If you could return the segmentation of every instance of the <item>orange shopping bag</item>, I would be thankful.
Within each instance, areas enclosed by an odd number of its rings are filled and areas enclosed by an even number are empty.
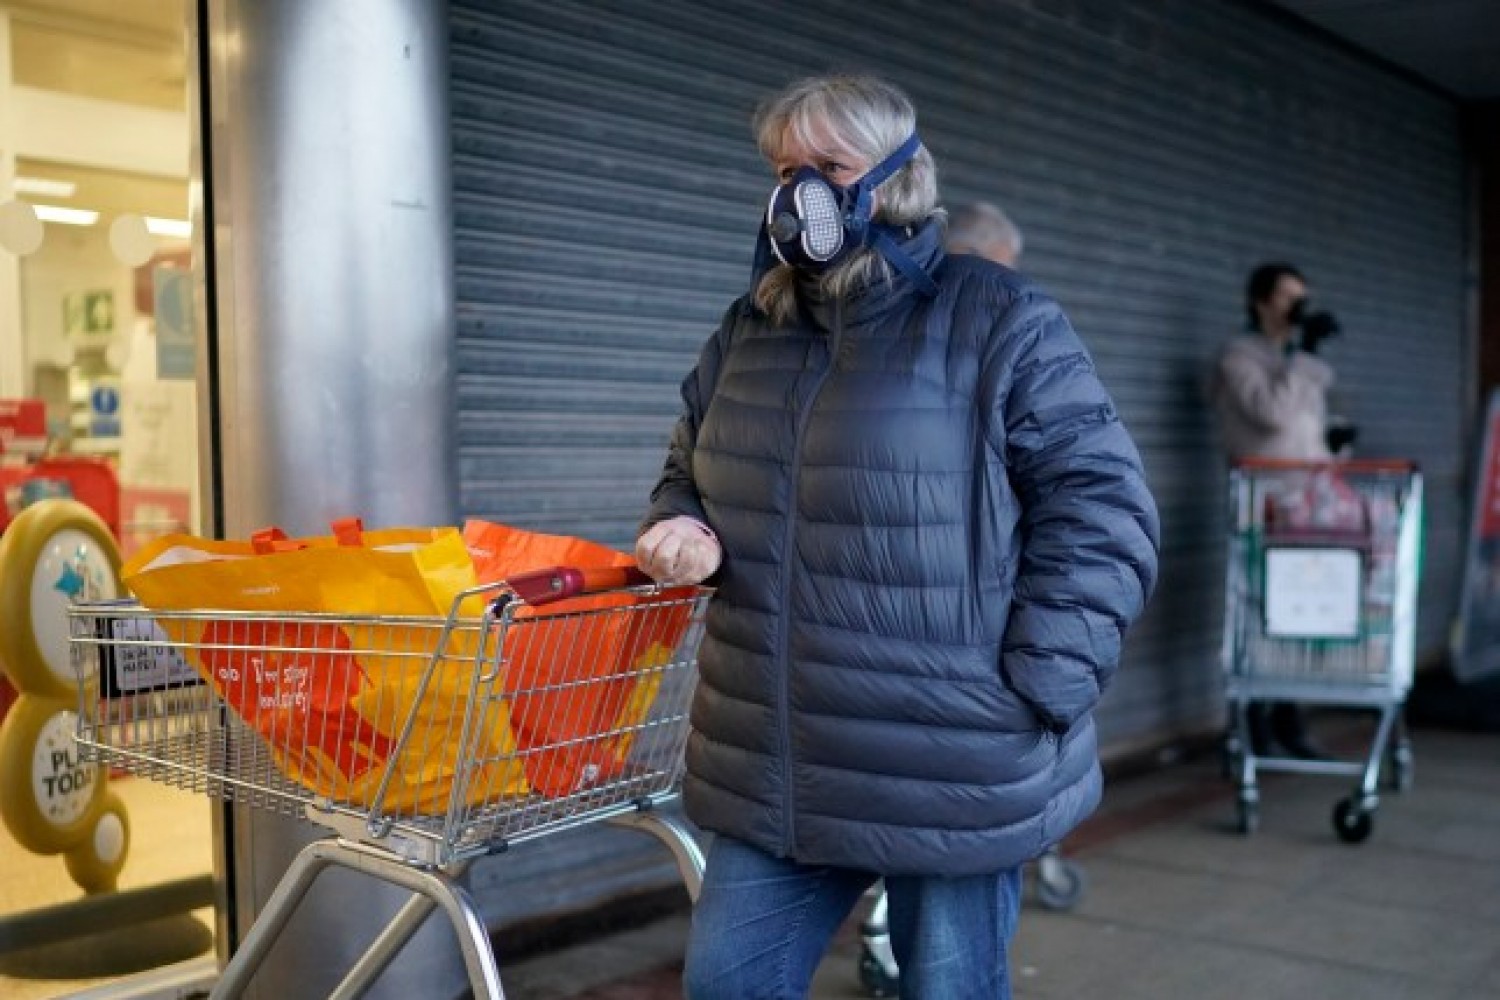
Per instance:
[[[692,616],[689,602],[648,614],[605,613],[642,604],[642,597],[616,593],[569,600],[564,605],[522,608],[505,639],[502,683],[510,705],[510,720],[528,785],[553,798],[581,792],[621,776],[632,742],[631,728],[645,720],[662,681],[658,668],[670,661]],[[495,523],[468,521],[463,533],[481,583],[498,581],[531,570],[563,565],[584,570],[634,566],[631,556],[583,539],[535,533]]]
[[[435,654],[440,627],[459,594],[475,584],[472,562],[456,529],[393,529],[366,532],[356,518],[335,523],[332,537],[292,540],[273,530],[259,533],[248,542],[220,542],[179,535],[158,539],[136,554],[122,569],[122,580],[147,609],[293,612],[288,620],[261,620],[229,614],[207,621],[161,618],[161,627],[220,696],[266,743],[283,773],[314,792],[342,803],[369,807],[387,769],[392,771],[384,808],[439,813],[448,805],[456,777],[466,759],[484,762],[466,788],[467,798],[525,794],[527,787],[514,757],[515,746],[506,712],[489,712],[467,748],[459,744],[478,642],[477,623],[453,632],[420,702],[416,691]],[[403,725],[415,708],[415,725],[405,750],[393,760]],[[350,622],[321,622],[305,616],[316,611],[356,617]],[[380,622],[377,616],[415,616],[411,623]],[[479,602],[467,610],[477,617]]]

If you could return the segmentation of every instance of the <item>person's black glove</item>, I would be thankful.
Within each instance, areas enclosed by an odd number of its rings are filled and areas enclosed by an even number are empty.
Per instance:
[[[1316,312],[1307,315],[1301,319],[1301,335],[1299,341],[1300,348],[1309,353],[1315,353],[1322,342],[1338,334],[1341,329],[1339,322],[1333,314],[1328,312]]]
[[[1347,446],[1352,444],[1358,439],[1358,428],[1351,424],[1344,423],[1328,427],[1325,433],[1325,441],[1330,452],[1337,455]]]

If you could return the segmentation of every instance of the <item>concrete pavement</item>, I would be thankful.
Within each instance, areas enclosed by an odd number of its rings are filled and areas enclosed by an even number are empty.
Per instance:
[[[1262,778],[1261,830],[1248,838],[1234,831],[1234,798],[1212,756],[1110,783],[1103,809],[1065,845],[1089,878],[1083,901],[1071,912],[1048,912],[1029,899],[1011,955],[1016,997],[1127,1000],[1241,1000],[1245,998],[1396,1000],[1467,1000],[1500,996],[1500,735],[1415,729],[1415,785],[1404,794],[1385,793],[1371,839],[1354,847],[1336,839],[1329,815],[1351,783],[1343,778],[1279,775]],[[511,963],[499,954],[508,997],[517,1000],[660,1000],[680,996],[679,971],[688,918],[684,908],[635,927]],[[837,938],[814,983],[815,1000],[853,1000],[863,996],[857,979],[858,939],[853,920]],[[1362,751],[1363,724],[1346,723],[1345,743]]]

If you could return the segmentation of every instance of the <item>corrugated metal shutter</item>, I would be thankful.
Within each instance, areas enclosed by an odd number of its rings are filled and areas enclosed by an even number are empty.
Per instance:
[[[918,104],[924,137],[938,159],[947,204],[978,197],[1001,202],[1027,231],[1025,267],[1056,294],[1081,330],[1145,455],[1165,524],[1163,583],[1100,716],[1107,743],[1117,747],[1200,721],[1218,711],[1223,539],[1221,460],[1201,387],[1215,350],[1241,326],[1243,276],[1262,259],[1293,259],[1349,331],[1327,354],[1342,374],[1342,410],[1362,427],[1365,454],[1418,456],[1428,476],[1429,515],[1421,645],[1440,645],[1453,607],[1460,545],[1469,348],[1464,335],[1464,181],[1456,106],[1254,5],[1234,2],[1055,0],[977,4],[667,0],[638,4],[454,0],[452,42],[459,321],[461,492],[466,513],[628,544],[677,408],[676,386],[726,305],[745,288],[758,208],[770,184],[747,130],[754,101],[794,76],[836,68],[872,68],[905,86]]]
[[[660,468],[666,436],[678,409],[677,385],[728,304],[749,280],[749,243],[763,180],[744,126],[760,86],[731,76],[705,79],[685,38],[663,38],[640,17],[651,5],[453,2],[451,11],[459,328],[459,433],[462,506],[466,514],[628,545]],[[510,857],[475,866],[470,881],[489,919],[499,921],[563,910],[673,877],[665,851],[638,834],[599,828],[541,840]]]

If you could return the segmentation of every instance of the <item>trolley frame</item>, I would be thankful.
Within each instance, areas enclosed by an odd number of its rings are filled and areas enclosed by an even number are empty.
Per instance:
[[[1225,594],[1226,608],[1221,658],[1226,677],[1228,723],[1224,746],[1226,772],[1236,786],[1238,830],[1247,835],[1259,828],[1258,770],[1358,777],[1352,792],[1334,806],[1334,830],[1345,842],[1358,843],[1369,837],[1378,807],[1382,765],[1389,759],[1391,787],[1399,791],[1409,787],[1414,761],[1402,712],[1413,679],[1418,582],[1421,562],[1422,476],[1413,463],[1363,460],[1327,463],[1251,460],[1232,467],[1229,477],[1229,539]],[[1358,553],[1357,629],[1349,633],[1341,623],[1335,634],[1273,632],[1270,626],[1268,552],[1301,549],[1315,559],[1324,553]],[[1251,734],[1250,705],[1263,700],[1374,709],[1379,714],[1367,755],[1357,760],[1313,760],[1255,753]],[[1268,523],[1268,513],[1279,498],[1311,487],[1324,476],[1361,498],[1365,525],[1355,532],[1340,526],[1279,527]]]

